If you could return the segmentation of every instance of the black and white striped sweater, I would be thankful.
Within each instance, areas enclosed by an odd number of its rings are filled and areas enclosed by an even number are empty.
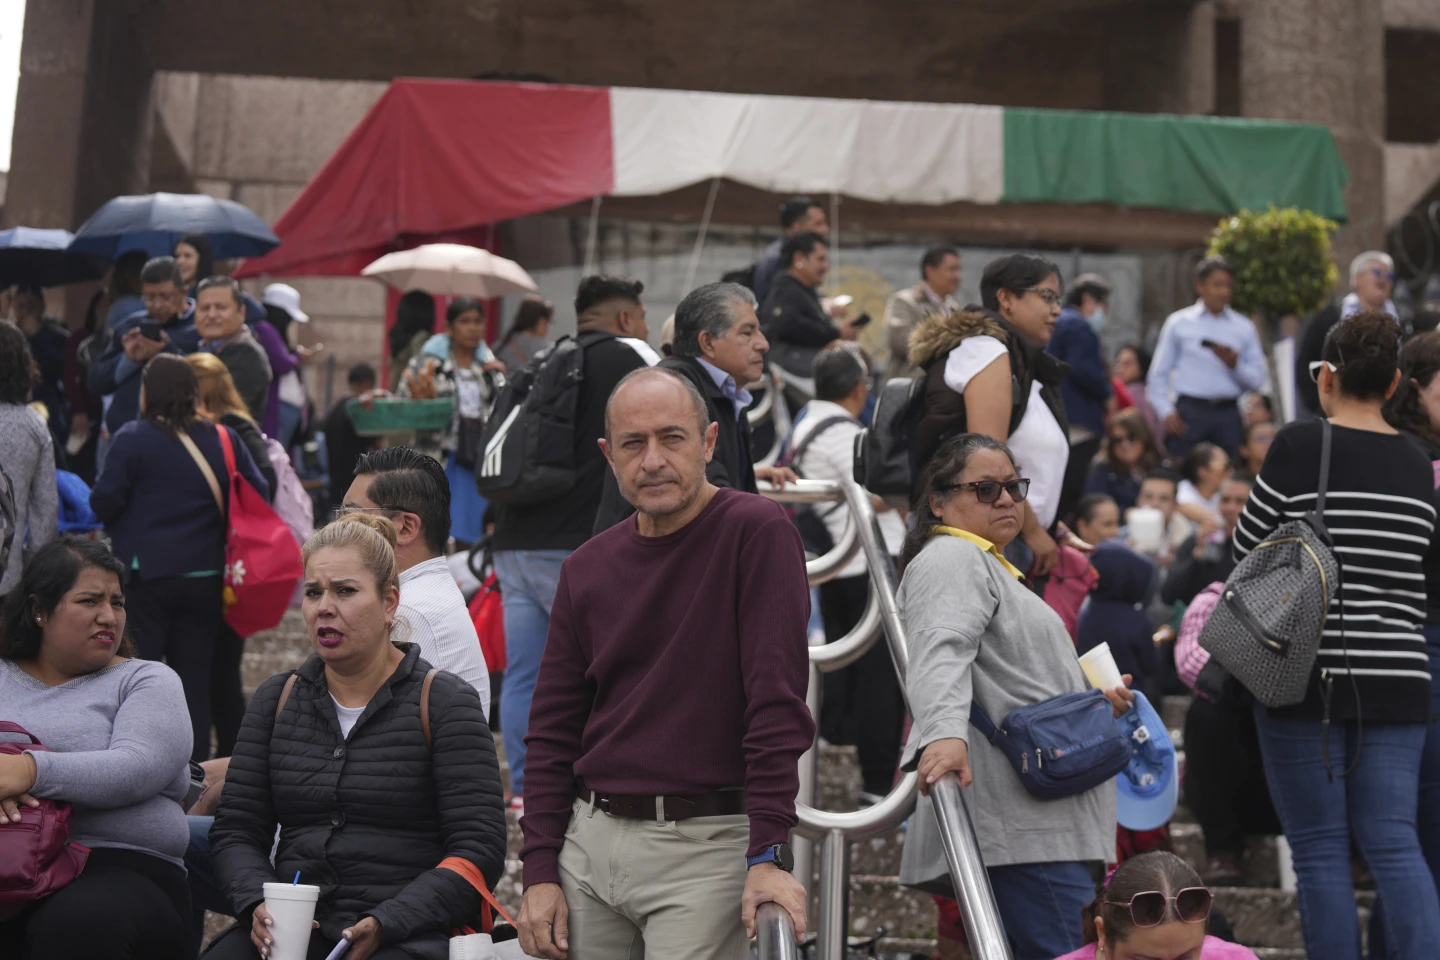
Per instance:
[[[1303,704],[1280,712],[1288,716],[1320,718],[1322,711],[1320,671],[1332,677],[1331,719],[1354,718],[1357,689],[1362,720],[1385,722],[1429,722],[1431,682],[1426,645],[1421,632],[1426,610],[1426,586],[1422,563],[1434,536],[1437,518],[1431,465],[1413,442],[1404,436],[1333,426],[1331,471],[1324,514],[1342,571],[1342,588],[1332,601],[1309,694]],[[1240,559],[1287,520],[1298,519],[1315,507],[1322,433],[1319,419],[1289,424],[1277,434],[1235,530],[1234,551]]]

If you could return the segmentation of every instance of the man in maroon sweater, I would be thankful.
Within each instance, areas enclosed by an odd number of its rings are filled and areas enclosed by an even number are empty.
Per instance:
[[[519,923],[522,947],[534,957],[627,958],[642,950],[650,957],[735,958],[745,956],[757,904],[774,901],[789,911],[799,932],[805,927],[805,891],[788,872],[799,757],[813,741],[814,725],[805,703],[809,598],[801,541],[783,509],[761,497],[711,486],[704,475],[718,432],[695,385],[669,371],[650,367],[625,376],[609,399],[603,449],[635,516],[590,540],[564,561],[530,717],[523,858],[525,894]]]

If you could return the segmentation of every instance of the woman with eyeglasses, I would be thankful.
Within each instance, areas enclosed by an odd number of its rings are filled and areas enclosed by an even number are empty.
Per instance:
[[[1339,322],[1327,336],[1317,370],[1318,397],[1331,425],[1332,449],[1324,516],[1341,569],[1306,700],[1294,707],[1254,710],[1260,745],[1275,806],[1293,851],[1305,944],[1310,960],[1358,960],[1362,948],[1349,865],[1352,839],[1365,859],[1385,905],[1385,937],[1394,957],[1433,956],[1440,941],[1440,894],[1420,847],[1417,824],[1422,756],[1432,712],[1432,683],[1423,625],[1426,618],[1425,560],[1436,526],[1433,469],[1426,454],[1385,420],[1382,407],[1401,381],[1397,360],[1401,333],[1395,318],[1380,312],[1364,311]],[[1324,424],[1319,420],[1291,422],[1277,434],[1233,535],[1236,558],[1244,557],[1268,539],[1282,522],[1315,508]]]
[[[1130,858],[1112,872],[1094,899],[1081,913],[1085,946],[1056,960],[1254,960],[1255,954],[1244,946],[1208,936],[1206,932],[1214,895],[1185,861],[1170,852],[1156,851]]]
[[[897,596],[909,647],[907,690],[914,720],[902,767],[917,771],[923,794],[943,775],[954,772],[965,789],[980,848],[1016,960],[1048,960],[1082,945],[1075,919],[1095,894],[1088,863],[1115,858],[1116,802],[1113,780],[1068,798],[1041,801],[1028,792],[1002,752],[974,733],[968,720],[973,701],[997,722],[1016,708],[1088,689],[1069,634],[1059,615],[1023,584],[1023,575],[1001,552],[1021,533],[1026,500],[1035,485],[1020,473],[1010,448],[992,437],[970,432],[948,440],[935,454],[924,478],[916,525],[907,538],[902,557],[904,572]],[[954,897],[937,821],[929,804],[920,804],[911,820],[901,866],[901,882],[940,896]],[[1122,686],[1106,693],[1118,713],[1127,708],[1134,695]]]
[[[1141,484],[1145,476],[1160,465],[1162,458],[1153,435],[1140,412],[1133,408],[1116,413],[1110,420],[1106,430],[1106,442],[1104,454],[1093,466],[1086,487],[1086,492],[1106,494],[1114,499],[1122,514],[1136,504]]]
[[[1058,538],[1086,550],[1056,522],[1069,511],[1061,496],[1070,450],[1067,419],[1060,387],[1066,367],[1045,351],[1060,314],[1061,280],[1059,268],[1044,257],[1016,253],[989,263],[981,278],[982,307],[925,318],[911,335],[909,356],[925,376],[924,412],[917,429],[912,499],[920,501],[923,470],[948,438],[969,432],[980,433],[1009,444],[1026,466],[1032,482],[1028,500],[1019,510],[1022,528],[1009,553],[1013,562],[1038,577],[1049,574],[1059,560]]]

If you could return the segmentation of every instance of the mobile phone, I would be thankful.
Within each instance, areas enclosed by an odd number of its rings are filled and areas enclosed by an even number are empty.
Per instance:
[[[865,326],[872,322],[872,317],[867,313],[863,313],[858,317],[849,323],[852,328],[860,328]]]
[[[1212,349],[1219,347],[1224,347],[1225,345],[1209,339],[1201,339],[1201,346]]]
[[[161,326],[158,322],[147,320],[139,323],[139,329],[143,337],[158,342],[163,341],[163,335],[161,330]]]

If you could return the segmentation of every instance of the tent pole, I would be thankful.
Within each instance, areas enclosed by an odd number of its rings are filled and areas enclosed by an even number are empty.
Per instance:
[[[830,231],[828,238],[830,268],[833,270],[838,268],[839,262],[840,238],[840,194],[832,192],[829,217]]]
[[[718,192],[722,180],[718,177],[712,181],[687,272],[683,289],[686,294],[692,289]]]
[[[582,278],[591,274],[595,268],[598,240],[598,216],[603,196],[597,194],[593,199],[588,225],[584,263],[582,269]]]

